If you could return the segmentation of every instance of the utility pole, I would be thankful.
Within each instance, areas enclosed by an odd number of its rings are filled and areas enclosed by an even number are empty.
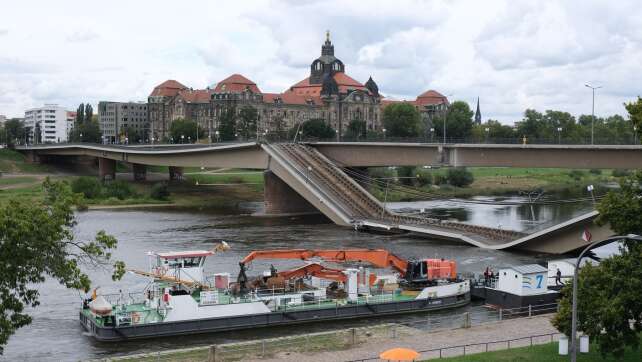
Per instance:
[[[587,84],[584,85],[592,90],[592,113],[591,134],[591,145],[595,144],[594,143],[594,129],[595,117],[594,113],[595,105],[595,90],[603,87],[599,86],[595,87],[587,83]]]

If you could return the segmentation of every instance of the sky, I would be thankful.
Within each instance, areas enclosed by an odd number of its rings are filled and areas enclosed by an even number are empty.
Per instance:
[[[622,103],[633,100],[642,93],[642,7],[633,0],[603,1],[502,1],[331,1],[164,1],[37,1],[23,0],[3,3],[0,7],[0,114],[23,117],[25,109],[52,103],[74,110],[80,102],[117,101],[145,101],[154,86],[168,79],[174,79],[191,88],[206,88],[234,73],[240,73],[257,83],[263,92],[281,92],[309,75],[309,64],[318,56],[327,29],[335,46],[335,55],[346,64],[346,73],[364,83],[371,75],[385,96],[394,99],[412,99],[428,89],[434,89],[454,100],[464,100],[474,108],[479,96],[483,119],[497,119],[507,124],[519,121],[527,108],[564,110],[576,115],[591,113],[592,95],[586,83],[604,87],[596,90],[595,115],[627,114]]]

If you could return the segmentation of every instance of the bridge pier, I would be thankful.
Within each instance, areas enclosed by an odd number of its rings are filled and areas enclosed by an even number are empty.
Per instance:
[[[25,159],[26,163],[33,164],[41,163],[42,160],[40,155],[37,152],[33,151],[28,151],[25,153],[26,157]]]
[[[134,163],[132,165],[132,170],[135,182],[136,181],[145,181],[146,179],[146,165]]]
[[[115,180],[116,161],[111,159],[104,158],[100,157],[102,158],[98,158],[99,168],[99,177],[102,181],[109,180]]]
[[[183,176],[184,168],[182,167],[173,166],[169,166],[169,175],[170,181],[176,181],[183,180]]]
[[[264,192],[265,214],[291,214],[318,213],[319,211],[271,171],[264,171]]]

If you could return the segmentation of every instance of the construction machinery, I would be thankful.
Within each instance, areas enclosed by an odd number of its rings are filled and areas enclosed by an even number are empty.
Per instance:
[[[439,280],[456,280],[456,264],[454,260],[433,259],[407,260],[382,249],[331,249],[327,250],[293,249],[278,249],[276,250],[268,250],[254,251],[249,254],[239,263],[240,269],[238,280],[242,290],[247,277],[245,273],[247,264],[258,259],[297,259],[307,261],[319,259],[323,261],[339,263],[352,262],[363,262],[368,263],[378,268],[392,268],[400,275],[400,282],[406,286],[417,287],[435,284]]]

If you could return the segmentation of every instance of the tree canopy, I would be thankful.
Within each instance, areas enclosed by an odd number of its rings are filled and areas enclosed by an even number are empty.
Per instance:
[[[237,126],[237,132],[243,139],[247,140],[251,139],[256,138],[257,127],[258,113],[255,107],[249,106],[245,106],[240,109],[238,117]]]
[[[602,260],[598,266],[585,265],[580,269],[578,277],[578,328],[598,343],[602,355],[612,354],[617,357],[621,356],[627,347],[638,349],[642,327],[642,252],[642,243],[627,241],[620,248],[619,253]],[[609,192],[605,198],[597,205],[601,215],[596,221],[600,224],[608,224],[617,235],[638,234],[642,233],[642,221],[640,217],[642,209],[642,171],[637,173],[624,179],[621,183],[621,189]],[[553,322],[557,329],[570,336],[571,328],[572,286],[570,282],[562,291],[559,311]]]
[[[7,120],[4,124],[2,135],[4,142],[11,146],[24,141],[25,133],[25,129],[23,121],[14,118],[14,119]]]
[[[76,118],[70,137],[70,141],[75,142],[86,142],[101,143],[102,139],[102,135],[100,129],[97,118],[93,113],[93,107],[89,104],[80,104],[76,113]]]
[[[366,138],[366,122],[362,120],[355,119],[355,120],[350,121],[346,129],[344,136],[344,138],[357,140]]]
[[[203,135],[203,130],[199,127],[197,132],[197,124],[195,121],[187,119],[180,118],[175,120],[171,122],[169,133],[174,143],[183,143],[196,142],[197,140],[197,136],[202,139]]]
[[[334,139],[336,136],[336,132],[330,125],[326,123],[324,119],[319,118],[315,119],[311,119],[301,124],[300,130],[302,133],[302,137],[308,139],[308,138],[323,139]],[[297,127],[293,127],[292,131],[296,132]]]
[[[473,123],[472,121],[474,113],[466,102],[462,101],[455,101],[450,106],[445,116],[446,120],[446,139],[461,139],[468,138],[471,134]],[[443,121],[436,121],[434,124],[435,131],[437,135],[443,135]]]
[[[386,130],[386,135],[392,137],[418,137],[421,131],[420,115],[416,108],[412,104],[406,103],[394,103],[385,107],[383,111],[383,126]]]
[[[43,184],[45,195],[44,200],[40,202],[10,200],[0,208],[0,353],[11,335],[19,328],[28,325],[32,320],[24,306],[35,307],[39,304],[38,284],[43,283],[46,276],[54,279],[66,287],[81,290],[87,292],[91,286],[90,278],[80,269],[81,265],[98,266],[106,267],[113,264],[114,270],[113,279],[119,279],[125,273],[124,264],[119,261],[113,262],[111,252],[117,247],[117,240],[103,231],[98,232],[94,240],[88,241],[75,240],[72,229],[76,222],[73,207],[81,202],[80,196],[72,192],[68,183],[61,181],[54,182],[47,178]]]
[[[232,107],[224,109],[220,118],[218,129],[218,141],[231,141],[237,139],[236,128],[236,109]]]

